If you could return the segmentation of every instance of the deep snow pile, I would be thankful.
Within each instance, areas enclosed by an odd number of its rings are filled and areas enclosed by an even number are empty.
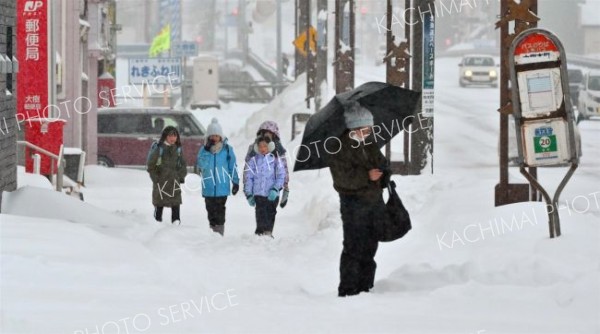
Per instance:
[[[521,203],[497,208],[493,206],[494,185],[498,182],[497,153],[497,91],[489,88],[460,89],[455,80],[457,59],[438,59],[436,84],[435,175],[393,176],[413,220],[413,230],[400,241],[380,245],[377,256],[378,268],[374,292],[350,298],[336,298],[342,234],[337,197],[328,170],[292,173],[290,186],[291,192],[288,206],[278,211],[273,240],[254,236],[254,213],[241,195],[228,198],[225,238],[220,237],[209,230],[197,175],[188,175],[184,189],[181,227],[155,223],[151,216],[151,183],[145,171],[86,167],[85,204],[52,191],[29,186],[5,195],[0,222],[1,333],[462,333],[598,333],[600,329],[600,192],[597,173],[600,162],[599,122],[583,122],[580,127],[584,152],[583,162],[561,196],[562,237],[550,240],[543,203]],[[285,144],[292,148],[299,141],[289,142],[288,124],[278,118],[278,110],[301,110],[304,90],[299,90],[260,112],[261,106],[231,104],[219,109],[193,112],[204,123],[218,116],[241,162],[257,125],[267,117],[281,121]],[[558,168],[540,170],[541,180],[552,190],[566,171]],[[513,183],[522,181],[517,171],[510,170]]]

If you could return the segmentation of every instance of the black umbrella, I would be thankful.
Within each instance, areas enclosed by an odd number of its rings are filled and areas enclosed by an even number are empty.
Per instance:
[[[373,134],[371,141],[381,148],[386,144],[397,134],[404,129],[404,119],[409,116],[416,116],[415,108],[421,93],[380,82],[368,82],[350,91],[336,95],[326,106],[310,117],[305,127],[301,146],[298,148],[294,171],[317,169],[327,167],[326,158],[328,154],[333,154],[340,148],[338,139],[346,130],[344,112],[348,106],[357,102],[364,107],[370,110],[374,118]],[[410,123],[414,117],[410,117],[405,120]]]

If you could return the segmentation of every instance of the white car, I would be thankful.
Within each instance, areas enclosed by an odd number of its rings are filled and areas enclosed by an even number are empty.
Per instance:
[[[465,55],[459,64],[459,85],[464,88],[468,85],[490,85],[493,87],[498,87],[498,68],[492,56],[486,55]]]
[[[579,92],[578,111],[579,112],[578,121],[595,116],[600,116],[600,70],[592,70],[585,75],[582,86]]]

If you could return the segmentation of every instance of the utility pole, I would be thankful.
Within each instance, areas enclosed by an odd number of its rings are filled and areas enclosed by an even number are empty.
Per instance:
[[[337,0],[335,3],[335,59],[334,63],[335,69],[335,80],[336,94],[348,91],[354,88],[354,58],[355,36],[354,0]]]
[[[248,23],[246,19],[246,0],[239,0],[238,3],[238,47],[242,50],[243,58],[243,63],[246,64],[248,56],[249,49],[248,48]]]
[[[277,8],[276,9],[276,28],[277,32],[276,43],[277,70],[277,85],[281,85],[283,81],[283,76],[282,45],[282,40],[281,42],[282,36],[282,15],[281,0],[275,0]],[[276,89],[279,94],[281,86]]]
[[[424,80],[423,75],[425,70],[429,69],[427,72],[433,73],[433,61],[423,59],[424,47],[429,46],[424,44],[424,37],[432,39],[432,30],[424,31],[425,23],[429,24],[429,29],[433,29],[433,25],[435,17],[435,11],[434,0],[413,0],[414,9],[410,11],[412,15],[410,23],[413,23],[412,32],[412,69],[411,73],[413,90],[422,91],[422,97],[425,97],[425,91],[429,89],[427,83],[431,81],[431,89],[433,86],[433,80]],[[419,175],[428,163],[427,155],[432,156],[433,142],[433,110],[429,106],[424,104],[423,98],[417,104],[416,111],[421,111],[413,120],[411,127],[414,131],[411,135],[410,146],[410,162],[407,166],[407,171],[409,175]]]
[[[405,32],[404,41],[397,41],[392,29],[393,8],[392,4],[392,0],[387,0],[386,13],[386,54],[383,60],[386,67],[386,82],[393,85],[409,89],[411,88],[410,83],[411,65],[410,61],[411,57],[410,39],[411,29],[411,18],[409,9],[404,11]],[[411,137],[413,132],[412,125],[407,125],[407,131],[403,131],[403,152],[404,154],[403,161],[391,161],[391,144],[386,145],[386,156],[390,162],[390,167],[395,174],[408,175],[408,165],[411,161],[410,150]],[[405,0],[405,8],[412,8],[411,0]]]
[[[316,74],[316,55],[311,49],[312,36],[310,32],[311,28],[311,2],[312,1],[308,0],[304,2],[306,7],[305,10],[307,19],[306,24],[308,28],[305,32],[305,41],[304,50],[306,50],[306,98],[307,108],[310,108],[310,99],[315,98]]]
[[[315,110],[317,111],[321,109],[323,99],[327,97],[322,95],[327,93],[327,58],[328,54],[327,35],[328,18],[327,7],[327,0],[317,0],[317,38],[316,71],[315,94]]]
[[[498,110],[500,113],[500,154],[499,160],[500,168],[500,178],[499,182],[495,187],[495,205],[497,206],[519,202],[534,201],[540,201],[540,193],[528,183],[513,184],[509,183],[509,175],[508,170],[509,166],[508,153],[509,153],[508,128],[509,117],[513,112],[511,97],[511,91],[509,87],[510,81],[509,56],[508,51],[514,38],[521,32],[527,29],[536,27],[538,19],[536,19],[527,13],[537,14],[537,0],[521,0],[519,4],[512,0],[501,0],[500,19],[495,25],[496,29],[500,28],[501,42],[500,50],[501,54],[500,67],[500,107]],[[537,167],[529,167],[528,171],[535,178],[537,178]],[[509,27],[510,23],[514,23],[514,32],[510,34]]]
[[[309,0],[295,0],[295,36],[298,36],[308,30],[309,25],[309,12],[307,12],[307,8],[309,8]],[[297,48],[295,51],[295,79],[300,75],[306,71],[307,60]]]

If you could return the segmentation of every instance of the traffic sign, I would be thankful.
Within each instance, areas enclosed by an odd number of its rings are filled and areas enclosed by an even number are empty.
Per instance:
[[[307,57],[306,44],[307,32],[306,30],[300,34],[293,42],[297,49],[303,56]],[[310,39],[309,42],[309,47],[311,51],[316,52],[316,37],[317,33],[314,27],[310,26],[308,29],[308,34]]]

